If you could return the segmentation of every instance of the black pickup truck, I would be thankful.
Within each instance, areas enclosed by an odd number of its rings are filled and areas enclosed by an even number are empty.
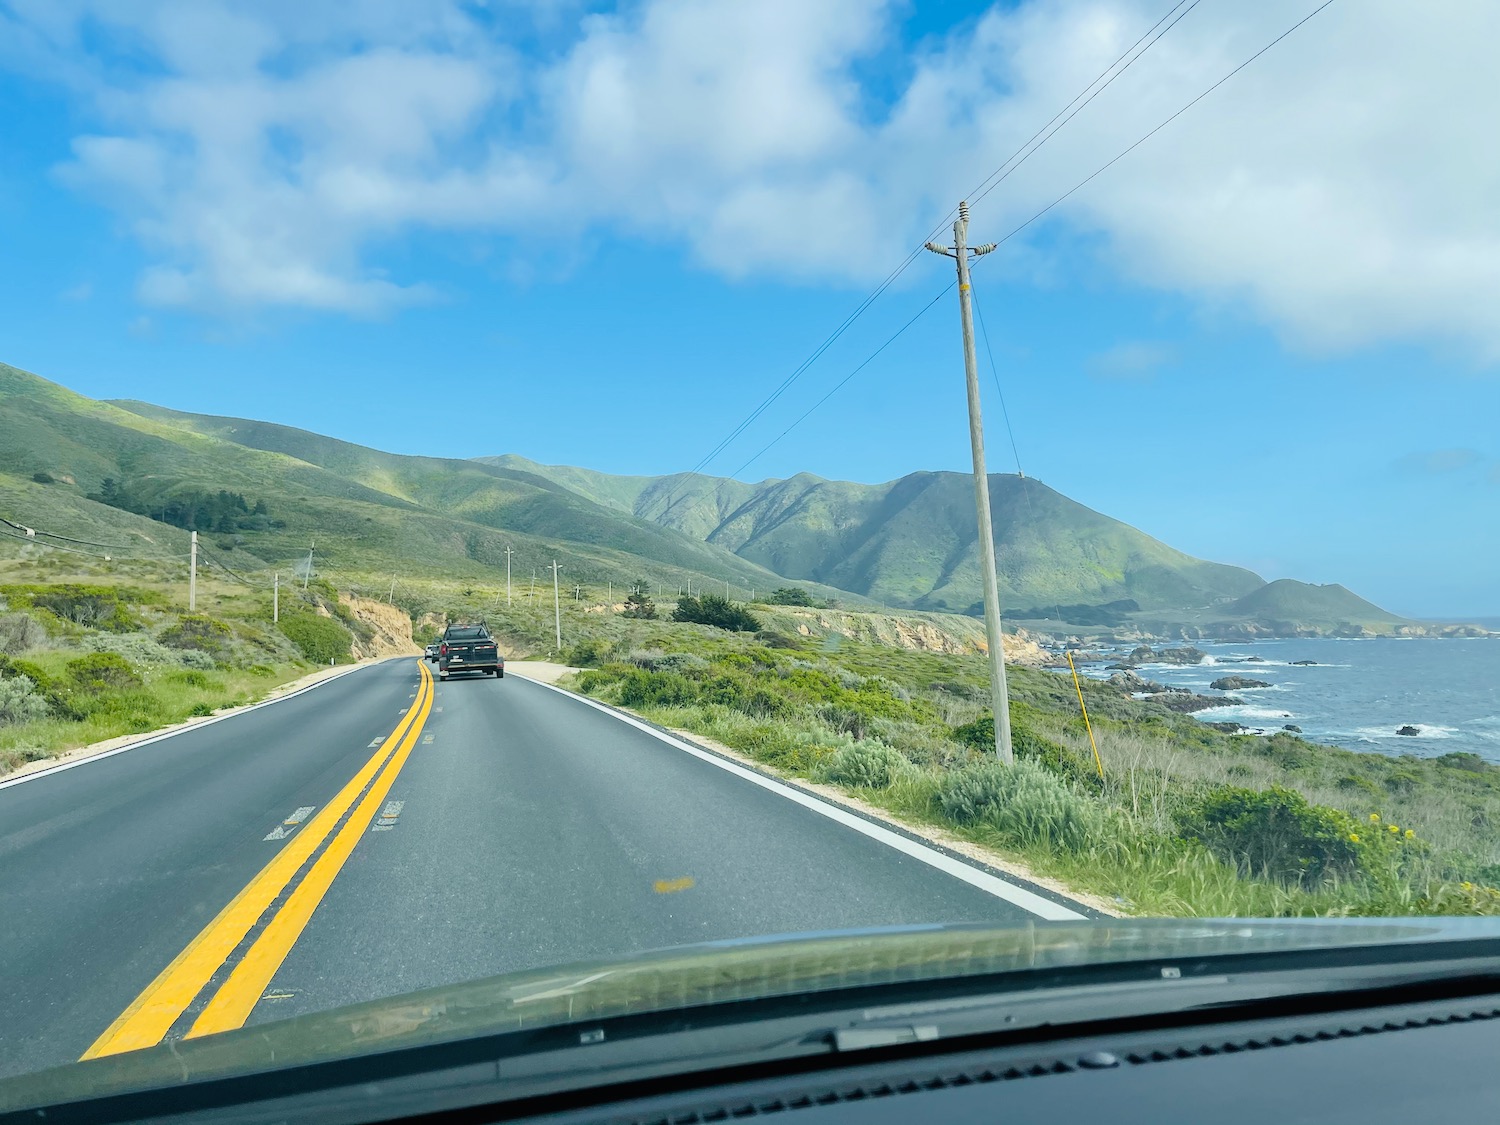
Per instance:
[[[485,625],[454,624],[447,627],[439,643],[437,661],[440,680],[447,680],[452,673],[474,672],[504,677],[504,659]]]

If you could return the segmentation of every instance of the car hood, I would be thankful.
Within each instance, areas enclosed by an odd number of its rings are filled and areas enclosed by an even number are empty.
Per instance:
[[[1500,938],[1500,918],[1409,918],[1382,920],[1323,919],[1271,920],[1123,920],[1027,923],[1013,926],[929,926],[721,941],[639,954],[624,958],[506,974],[87,1061],[0,1082],[0,1110],[13,1110],[479,1036],[595,1021],[628,1014],[684,1010],[722,1003],[886,984],[903,984],[1089,965]]]

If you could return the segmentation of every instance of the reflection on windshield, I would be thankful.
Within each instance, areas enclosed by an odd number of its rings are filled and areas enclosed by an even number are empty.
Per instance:
[[[8,926],[0,994],[0,1082],[86,1061],[79,1074],[171,1078],[158,1053],[211,1071],[378,1047],[629,1013],[1110,961],[1408,939],[1454,916],[1500,916],[1500,661],[1493,380],[1500,339],[1486,303],[1497,217],[1466,185],[1494,180],[1490,105],[1462,82],[1492,66],[1485,6],[1446,14],[1440,59],[1421,9],[1295,0],[1150,12],[1135,0],[887,6],[612,4],[490,14],[468,4],[402,14],[313,0],[306,11],[227,0],[218,6],[8,5],[0,81],[10,124],[0,314],[15,367],[0,362],[0,909]]]

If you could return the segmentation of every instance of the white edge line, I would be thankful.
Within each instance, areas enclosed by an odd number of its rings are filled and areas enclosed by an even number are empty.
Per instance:
[[[629,715],[555,685],[522,677],[559,694],[600,711],[667,744],[781,796],[990,894],[1047,920],[1082,920],[1085,915],[967,864],[815,797],[667,734]]]
[[[54,765],[16,778],[0,781],[0,790],[53,775],[59,772],[101,760],[176,736],[196,731],[225,720],[231,719],[260,708],[285,701],[359,671],[386,663],[388,659],[368,664],[359,664],[275,698],[236,708],[224,714],[210,717],[186,726],[152,735],[110,750]]]

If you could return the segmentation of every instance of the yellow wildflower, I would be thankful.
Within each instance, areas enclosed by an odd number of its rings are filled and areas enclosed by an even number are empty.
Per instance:
[[[1394,834],[1399,834],[1400,830],[1398,826],[1392,823],[1389,827],[1389,831]]]
[[[1357,843],[1361,840],[1357,833],[1350,833],[1349,838],[1350,842]]]
[[[1370,821],[1378,823],[1380,819],[1379,814],[1372,812],[1369,817]]]
[[[1414,830],[1410,829],[1407,829],[1404,834],[1406,839],[1413,839],[1415,836]]]

